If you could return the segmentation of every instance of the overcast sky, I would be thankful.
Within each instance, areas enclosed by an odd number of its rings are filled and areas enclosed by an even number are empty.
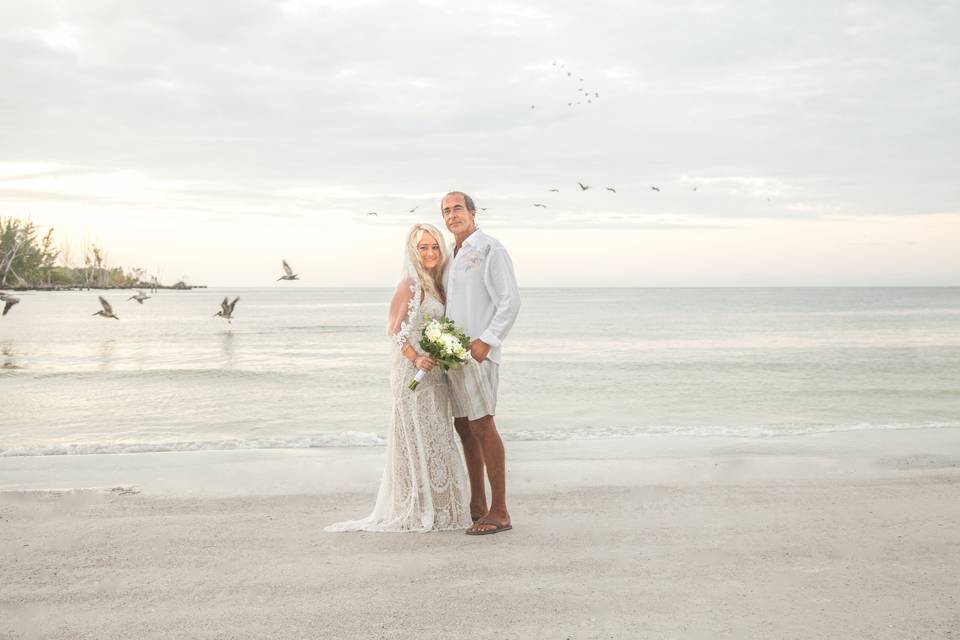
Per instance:
[[[302,286],[393,286],[407,227],[420,220],[441,226],[438,198],[454,187],[475,195],[482,229],[502,240],[513,256],[521,285],[674,285],[960,284],[960,2],[556,2],[383,2],[362,0],[204,3],[190,2],[5,0],[0,9],[0,215],[28,216],[70,241],[74,262],[85,239],[105,245],[111,262],[211,285],[261,285],[278,278],[280,258],[286,257],[302,276]]]

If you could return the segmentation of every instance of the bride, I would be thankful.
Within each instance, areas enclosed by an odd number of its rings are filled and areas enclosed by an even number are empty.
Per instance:
[[[442,275],[448,257],[440,232],[429,224],[416,224],[408,234],[403,275],[391,302],[388,320],[388,332],[395,341],[390,383],[393,394],[393,420],[387,437],[386,462],[373,512],[365,519],[338,523],[325,527],[326,531],[384,531],[395,532],[464,529],[470,526],[469,491],[461,457],[455,441],[449,398],[448,382],[442,370],[419,346],[425,316],[438,317],[444,315],[444,296]],[[408,387],[418,369],[428,372],[413,392]]]

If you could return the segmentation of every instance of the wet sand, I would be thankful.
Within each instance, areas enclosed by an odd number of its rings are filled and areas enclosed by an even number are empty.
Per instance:
[[[274,476],[277,488],[227,490],[237,482],[192,493],[152,471],[135,483],[70,490],[12,488],[18,476],[35,485],[45,464],[51,483],[64,479],[62,466],[77,460],[0,459],[0,637],[5,638],[782,638],[958,638],[960,631],[960,435],[956,429],[908,432],[839,434],[771,440],[652,438],[612,442],[513,443],[510,470],[514,531],[487,537],[469,537],[457,532],[426,534],[329,534],[320,530],[328,523],[368,512],[378,472],[378,451],[303,454],[256,463],[244,458],[253,485]],[[210,456],[194,459],[211,476],[235,457],[226,454],[217,465]],[[313,492],[283,493],[303,480],[322,482]],[[151,468],[145,458],[130,457],[128,468]],[[174,457],[152,459],[169,467]]]

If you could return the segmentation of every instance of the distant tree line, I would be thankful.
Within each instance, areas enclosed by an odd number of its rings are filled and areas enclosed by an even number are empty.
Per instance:
[[[96,244],[84,244],[81,253],[82,266],[72,266],[70,245],[66,241],[56,248],[53,227],[43,233],[32,221],[9,217],[0,219],[0,288],[108,288],[149,287],[153,284],[143,281],[145,270],[137,267],[125,271],[122,267],[109,265],[105,250]]]

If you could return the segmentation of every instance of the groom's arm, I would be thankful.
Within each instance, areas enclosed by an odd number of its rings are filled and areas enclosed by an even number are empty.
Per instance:
[[[498,248],[489,254],[484,274],[484,284],[495,306],[495,312],[488,326],[479,336],[479,340],[493,347],[498,347],[506,337],[517,317],[520,307],[520,301],[519,290],[514,273],[512,262],[504,249]]]

